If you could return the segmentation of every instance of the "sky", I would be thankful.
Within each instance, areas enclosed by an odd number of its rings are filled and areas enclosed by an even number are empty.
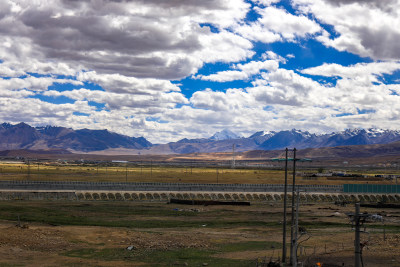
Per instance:
[[[297,129],[314,133],[326,133],[353,128],[400,129],[400,0],[394,0],[164,0],[0,0],[0,122],[18,123],[24,122],[34,126],[54,125],[73,128],[104,129],[130,136],[142,136],[154,143],[165,143],[187,138],[211,137],[215,132],[227,129],[246,137],[258,131],[275,131]]]

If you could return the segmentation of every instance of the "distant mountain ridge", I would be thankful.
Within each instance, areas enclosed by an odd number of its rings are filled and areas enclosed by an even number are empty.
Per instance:
[[[44,127],[32,127],[25,123],[21,123],[14,125],[7,123],[0,124],[0,150],[31,149],[41,150],[42,149],[66,149],[86,152],[93,151],[98,151],[113,148],[120,148],[141,149],[150,147],[153,145],[143,137],[135,138],[110,132],[107,130],[91,130],[87,129],[75,130],[69,128],[48,126]]]
[[[259,131],[246,138],[245,137],[237,138],[217,138],[183,139],[177,142],[172,142],[165,145],[159,145],[162,147],[168,146],[169,151],[173,153],[196,153],[219,152],[228,152],[233,150],[232,146],[235,145],[235,151],[264,150],[279,150],[287,147],[291,148],[295,147],[299,149],[359,145],[386,144],[393,142],[400,141],[400,131],[396,130],[385,130],[372,128],[370,129],[350,129],[339,132],[334,132],[327,134],[313,134],[306,131],[296,130],[296,129],[277,132],[271,131]],[[219,137],[224,135],[216,135]]]
[[[280,149],[287,147],[295,147],[300,149],[307,148],[332,147],[340,146],[355,145],[386,144],[400,140],[400,131],[396,130],[386,130],[372,128],[368,129],[349,129],[339,132],[334,132],[327,134],[312,134],[306,131],[302,131],[294,129],[290,131],[283,131],[276,133],[261,144],[260,148],[267,150]]]
[[[276,132],[272,131],[259,131],[247,137],[241,137],[228,129],[216,133],[209,138],[189,139],[185,138],[178,141],[165,144],[154,145],[142,137],[131,137],[103,130],[92,130],[86,129],[74,130],[69,128],[49,126],[43,127],[32,127],[25,123],[14,124],[4,123],[0,125],[0,150],[32,149],[30,150],[56,149],[85,152],[104,151],[112,149],[131,149],[139,152],[145,150],[147,154],[168,154],[230,152],[235,146],[235,151],[240,152],[254,150],[280,150],[286,147],[298,149],[360,145],[387,144],[393,142],[400,141],[400,131],[396,130],[368,129],[349,129],[344,131],[325,134],[315,134],[295,129]]]

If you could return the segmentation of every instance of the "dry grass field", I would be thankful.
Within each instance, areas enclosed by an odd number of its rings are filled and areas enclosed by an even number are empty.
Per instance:
[[[248,206],[187,206],[174,204],[129,202],[42,202],[0,202],[0,266],[217,266],[256,266],[257,260],[277,261],[281,257],[282,235],[282,203],[267,203]],[[317,262],[321,262],[328,266],[353,266],[353,248],[354,233],[346,213],[354,210],[354,206],[340,207],[328,203],[312,204],[303,203],[300,208],[300,225],[308,232],[300,240],[310,239],[300,244],[299,259],[307,266],[312,266]],[[377,222],[365,224],[367,233],[363,233],[361,240],[368,243],[363,252],[364,266],[400,266],[400,211],[390,209],[382,211],[371,208],[362,208],[361,212],[380,213],[386,218],[385,223]],[[18,227],[18,215],[21,222]]]
[[[189,206],[163,203],[120,201],[78,201],[74,202],[52,201],[1,201],[0,206],[0,266],[217,266],[256,266],[256,262],[281,260],[283,204],[279,202],[254,203],[250,206]],[[138,182],[225,183],[254,183],[283,184],[284,170],[276,168],[237,169],[216,167],[205,168],[197,166],[177,167],[154,165],[133,165],[115,164],[111,166],[88,164],[22,163],[1,162],[0,167],[0,180],[91,181]],[[304,266],[313,266],[317,261],[329,266],[354,266],[354,233],[346,213],[354,211],[354,206],[339,207],[331,203],[302,203],[300,209],[300,226],[305,228],[307,233],[301,238],[302,242],[298,251],[299,257]],[[400,210],[392,209],[379,210],[371,208],[362,208],[361,212],[378,213],[387,219],[383,222],[366,223],[366,233],[362,233],[362,241],[367,244],[363,251],[364,266],[400,266]],[[297,184],[389,183],[395,182],[376,178],[368,180],[355,178],[351,180],[330,179],[326,176],[309,179],[297,176]],[[352,170],[358,174],[376,175],[376,171]],[[299,171],[317,172],[300,165]],[[396,174],[395,169],[386,172]],[[290,246],[288,233],[287,246]],[[289,182],[292,174],[289,170]]]
[[[282,171],[257,169],[253,170],[246,169],[212,168],[186,167],[172,167],[148,166],[150,165],[128,167],[124,166],[102,166],[90,165],[86,166],[74,165],[32,165],[28,168],[27,164],[0,164],[0,180],[33,180],[52,181],[56,180],[61,181],[88,181],[95,182],[99,181],[122,182],[153,182],[176,183],[178,182],[187,183],[281,183]]]
[[[284,184],[284,173],[283,166],[271,168],[259,167],[246,168],[212,167],[198,167],[194,165],[175,167],[158,165],[155,163],[151,165],[147,164],[140,165],[109,164],[111,166],[92,164],[72,164],[48,163],[20,163],[0,162],[0,180],[20,180],[43,181],[79,181],[102,182],[106,181],[111,182],[151,182],[174,183],[214,183],[239,184],[243,183],[256,184]],[[359,170],[351,170],[352,173],[368,175],[368,178],[345,178],[319,177],[312,179],[308,179],[297,176],[297,184],[308,184],[331,185],[347,183],[364,183],[395,184],[394,180],[390,181],[380,178],[372,177],[376,174],[400,174],[399,170],[381,170],[377,171]],[[317,173],[317,169],[311,169],[308,165],[299,163],[297,170],[299,172]],[[289,182],[292,178],[292,173],[289,168],[288,176]],[[344,169],[335,169],[341,171]]]

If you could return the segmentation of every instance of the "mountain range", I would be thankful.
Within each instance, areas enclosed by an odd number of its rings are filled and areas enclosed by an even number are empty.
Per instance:
[[[51,149],[61,149],[85,152],[104,150],[114,148],[142,149],[151,147],[153,145],[142,137],[136,138],[110,132],[107,130],[91,130],[87,129],[75,130],[69,128],[48,126],[44,127],[33,127],[25,123],[21,123],[14,125],[7,123],[0,124],[0,150],[30,149],[34,150]]]
[[[193,139],[183,139],[177,142],[174,142],[163,145],[159,145],[158,150],[163,147],[165,151],[169,150],[172,153],[222,152],[232,151],[234,146],[236,151],[263,150],[281,150],[287,147],[291,148],[295,147],[298,149],[358,145],[383,144],[387,144],[393,142],[400,141],[400,131],[375,129],[349,129],[344,131],[325,134],[314,134],[304,131],[294,129],[291,130],[275,132],[271,131],[266,132],[262,131],[257,132],[248,137],[232,138],[221,139],[217,140],[209,138]]]
[[[326,134],[315,134],[295,129],[276,132],[271,131],[267,132],[259,131],[248,137],[241,137],[227,129],[216,133],[209,138],[189,139],[185,138],[175,142],[154,145],[143,137],[131,137],[103,130],[92,130],[86,129],[74,130],[69,128],[49,126],[43,127],[33,127],[25,123],[14,124],[4,123],[0,126],[0,150],[7,150],[26,149],[37,150],[60,149],[76,152],[91,152],[112,150],[116,153],[122,149],[132,153],[155,154],[229,152],[234,148],[237,152],[253,150],[280,150],[286,147],[299,149],[356,145],[387,144],[393,142],[400,141],[400,131],[395,130],[369,129],[350,129],[343,131]]]

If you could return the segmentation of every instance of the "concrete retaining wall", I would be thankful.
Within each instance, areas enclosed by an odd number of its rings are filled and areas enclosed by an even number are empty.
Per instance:
[[[123,183],[101,182],[68,182],[62,181],[58,182],[48,181],[44,182],[38,181],[0,181],[0,200],[91,200],[96,201],[100,200],[115,201],[167,201],[171,198],[185,199],[189,200],[193,199],[216,200],[263,202],[274,201],[282,201],[284,188],[283,185],[269,184],[196,184],[174,183]],[[308,202],[323,202],[346,201],[353,202],[357,201],[366,202],[400,202],[400,194],[396,193],[389,194],[375,193],[343,193],[343,186],[339,185],[298,185],[302,200]],[[288,192],[291,192],[291,186],[288,186]],[[289,193],[289,200],[292,195]]]
[[[212,191],[208,192],[200,191],[91,191],[42,191],[38,192],[24,191],[4,191],[0,192],[0,200],[47,200],[98,201],[140,201],[165,202],[172,198],[190,200],[194,199],[207,200],[265,202],[279,202],[283,201],[283,193],[279,192],[218,192]],[[329,193],[301,192],[301,198],[302,202],[333,202],[338,201],[359,202],[379,202],[381,201],[395,203],[400,203],[400,194],[359,194]],[[289,193],[287,198],[291,199],[291,194]]]

